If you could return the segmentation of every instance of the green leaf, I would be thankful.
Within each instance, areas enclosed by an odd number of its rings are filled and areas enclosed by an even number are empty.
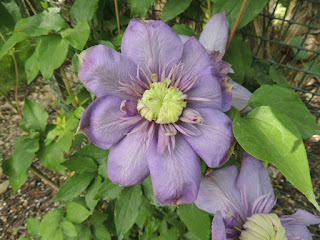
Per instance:
[[[75,226],[77,231],[78,239],[79,240],[92,240],[91,231],[90,227],[86,224],[80,224]]]
[[[32,130],[43,132],[44,132],[46,127],[48,118],[48,114],[46,110],[39,104],[33,101],[26,98],[25,101],[23,109],[24,116],[22,121],[20,123],[20,127],[24,130],[28,132]]]
[[[115,50],[116,50],[116,47],[112,44],[113,43],[109,41],[99,40],[98,43],[101,44],[102,44],[111,48]]]
[[[40,64],[37,60],[36,52],[35,52],[30,56],[25,63],[25,70],[27,78],[27,83],[30,84],[37,76],[40,70]]]
[[[284,114],[268,106],[264,106],[254,109],[242,119],[239,114],[234,118],[233,127],[234,135],[241,146],[250,154],[259,159],[275,164],[287,179],[300,191],[301,191],[318,210],[320,209],[315,199],[311,182],[309,167],[306,152],[299,131],[293,122]]]
[[[243,1],[225,0],[213,0],[214,4],[214,11],[213,13],[225,12],[228,18],[230,25],[230,30],[232,29],[236,21],[238,15],[240,11]],[[248,0],[243,13],[241,16],[237,29],[240,29],[246,25],[254,19],[260,13],[261,13],[263,9],[266,5],[268,1],[269,0]]]
[[[18,43],[21,42],[27,38],[28,38],[28,35],[24,33],[20,32],[16,32],[7,40],[0,50],[0,59],[4,56],[8,54],[11,49]],[[2,42],[2,39],[1,40]]]
[[[27,172],[32,162],[34,154],[38,151],[39,147],[39,133],[31,133],[30,135],[26,135],[20,136],[17,140],[15,144],[15,151],[12,157],[8,160],[3,163],[3,167],[4,173],[10,177],[10,183],[13,189],[14,193],[24,184],[28,177],[28,173]]]
[[[179,238],[179,232],[176,228],[172,228],[167,231],[163,233],[161,233],[158,239],[159,240],[166,240],[170,239],[171,240],[178,240]]]
[[[238,37],[234,37],[227,52],[225,56],[225,61],[226,61],[231,64],[233,69],[235,72],[235,74],[232,74],[232,79],[240,84],[242,84],[245,80],[248,81],[248,79],[252,78],[254,75],[253,69],[251,67],[253,57],[252,56],[251,51],[248,45],[242,38]]]
[[[0,31],[4,34],[7,32],[11,31],[14,27],[17,21],[22,18],[21,14],[20,9],[14,0],[7,0],[5,1],[1,1],[0,4]],[[1,47],[1,43],[0,45]]]
[[[66,26],[65,20],[63,18],[60,14],[55,11],[49,11],[51,12],[46,12],[42,13],[26,18],[24,18],[18,21],[16,25],[14,30],[18,32],[21,32],[33,37],[37,36],[46,35],[50,32],[53,31],[58,31],[64,27]]]
[[[101,224],[97,225],[95,225],[97,224],[93,225],[93,235],[94,235],[96,239],[103,240],[111,240],[111,237],[109,232],[105,226]]]
[[[72,67],[74,72],[76,76],[78,76],[79,64],[79,57],[77,53],[75,53],[72,58]]]
[[[58,146],[66,153],[68,154],[69,153],[72,142],[73,136],[73,132],[67,129],[64,129],[59,135],[57,142]]]
[[[83,172],[85,173],[77,174],[77,173],[67,180],[61,187],[52,201],[70,201],[77,197],[87,188],[91,181],[94,177],[95,176],[91,173]]]
[[[116,203],[115,210],[116,214],[115,215],[115,223],[119,239],[123,239],[124,236],[127,232],[133,225],[134,224],[139,213],[139,210],[141,202],[141,198],[142,194],[141,187],[139,184],[138,186],[134,186],[126,188],[123,190]]]
[[[309,57],[307,53],[308,52],[304,50],[300,50],[298,53],[298,49],[294,47],[292,47],[292,49],[296,55],[296,60],[304,60],[308,58]],[[293,46],[301,47],[305,47],[302,44],[302,37],[300,36],[297,37],[291,40],[289,44]]]
[[[138,0],[132,0],[131,7],[131,16],[138,16],[143,19],[144,19],[145,16],[147,12],[151,7],[154,2],[154,0],[142,0],[144,1]]]
[[[87,204],[88,208],[89,206],[90,211],[93,211],[95,208],[99,200],[95,200],[95,197],[98,192],[100,188],[102,183],[101,182],[101,177],[99,176],[97,176],[93,183],[91,185],[88,189],[87,194],[86,192],[85,200]]]
[[[86,21],[86,22],[92,19],[93,17],[93,15],[97,8],[98,4],[98,0],[89,0],[91,1],[83,0],[76,0],[72,7],[70,11],[70,16],[76,20],[76,22],[81,22]]]
[[[272,66],[269,71],[270,76],[273,81],[274,82],[278,84],[279,86],[287,88],[290,88],[290,85],[287,80],[284,74],[281,70],[277,70]]]
[[[44,238],[44,239],[49,240],[63,240],[63,233],[61,228],[59,228],[55,230],[48,238]]]
[[[165,5],[163,10],[162,13],[161,20],[165,21],[166,22],[174,18],[186,10],[190,5],[192,1],[193,0],[169,0]]]
[[[27,221],[28,232],[30,236],[35,237],[37,237],[39,235],[40,221],[38,219],[32,218],[28,218]]]
[[[67,212],[66,219],[76,224],[82,223],[84,221],[92,214],[90,211],[81,205],[77,203],[73,202],[71,202],[67,204]]]
[[[54,210],[46,214],[40,224],[39,232],[43,239],[58,239],[59,233],[56,233],[62,219],[64,212],[65,211],[61,208],[57,208],[59,209],[54,209]],[[55,237],[56,234],[57,236],[57,238],[53,238]]]
[[[69,160],[66,161],[63,165],[65,166],[70,170],[74,171],[78,173],[89,172],[96,172],[98,169],[97,164],[91,158],[82,156],[78,156],[80,157],[73,157]]]
[[[183,222],[188,228],[188,230],[198,237],[199,240],[209,239],[210,237],[210,228],[211,222],[208,213],[205,212],[201,210],[193,203],[194,204],[183,205],[179,205],[178,208],[177,213],[180,218]]]
[[[108,156],[109,150],[105,150],[98,147],[91,143],[86,145],[75,153],[73,156],[74,157],[83,156],[91,158],[97,162],[97,163],[102,164],[102,162],[106,160]]]
[[[75,226],[73,225],[74,224],[68,221],[64,221],[62,225],[63,233],[68,237],[75,237],[77,236],[77,232]]]
[[[106,179],[102,184],[99,189],[97,195],[96,193],[95,199],[100,200],[112,200],[117,198],[120,194],[124,188],[124,187],[121,186],[113,183],[108,179]]]
[[[269,86],[270,85],[265,85],[256,90],[253,94],[250,100],[249,105],[254,108],[262,106],[269,106],[284,114],[286,114],[290,119],[296,126],[301,134],[302,138],[306,139],[316,134],[320,134],[320,126],[317,125],[314,117],[307,108],[302,101],[298,94],[288,89],[283,88],[275,85]]]
[[[87,22],[83,21],[85,22],[79,22],[76,26],[75,28],[71,29],[70,28],[65,30],[61,32],[61,36],[66,40],[68,41],[70,45],[79,50],[83,50],[84,47],[86,43],[89,38],[90,34],[90,28]]]
[[[36,48],[37,60],[40,64],[40,71],[42,74],[45,80],[47,80],[53,75],[53,71],[61,66],[64,62],[67,56],[69,45],[67,41],[63,39],[58,35],[47,35],[49,36],[44,36],[40,38],[40,41]]]
[[[65,167],[61,165],[65,160],[63,151],[62,150],[57,143],[58,142],[53,142],[47,145],[42,144],[38,153],[37,154],[40,161],[44,166],[54,171],[60,172],[60,173],[64,174],[65,168]]]
[[[194,30],[190,28],[190,27],[185,24],[176,24],[178,25],[174,25],[172,28],[176,33],[180,35],[195,36],[195,34]]]

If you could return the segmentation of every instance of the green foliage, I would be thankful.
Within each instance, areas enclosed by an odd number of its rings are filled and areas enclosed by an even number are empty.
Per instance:
[[[94,13],[97,8],[98,4],[98,0],[93,0],[89,1],[85,0],[76,0],[70,11],[70,16],[76,20],[76,22],[85,22],[90,21],[93,17]]]
[[[2,47],[0,51],[0,59],[4,56],[8,54],[13,47],[18,43],[22,42],[24,40],[28,37],[28,35],[22,32],[16,32],[8,39]]]
[[[304,60],[308,58],[308,56],[307,51],[303,50],[298,51],[300,50],[296,49],[298,48],[292,47],[292,49],[295,54],[295,59],[298,60]],[[291,40],[289,44],[293,46],[300,47],[304,47],[302,43],[302,37],[300,36],[297,37]]]
[[[76,173],[91,172],[96,172],[98,169],[97,165],[93,159],[85,156],[80,156],[78,157],[73,157],[69,160],[64,163],[63,165],[67,167],[70,170],[78,172]]]
[[[96,196],[102,184],[101,182],[102,180],[100,176],[97,176],[90,186],[89,186],[86,194],[85,199],[87,205],[91,212],[92,211],[95,209],[95,208],[100,199],[95,199]]]
[[[169,0],[166,4],[162,12],[162,16],[161,19],[166,22],[174,18],[186,10],[190,5],[192,1],[193,0]]]
[[[145,16],[147,12],[151,7],[154,2],[154,0],[143,0],[145,1],[137,0],[132,0],[131,3],[131,16],[138,16],[143,19],[144,19]]]
[[[35,52],[30,56],[25,63],[25,70],[27,78],[27,83],[30,84],[37,76],[40,70],[40,63],[38,62],[36,52]]]
[[[64,156],[63,151],[55,141],[47,145],[43,144],[40,145],[40,149],[37,154],[40,161],[44,166],[50,169],[61,173],[64,174],[65,168],[61,165],[65,160]]]
[[[27,221],[28,233],[33,237],[37,237],[39,234],[40,225],[40,221],[38,219],[32,218],[28,218]]]
[[[79,22],[75,28],[71,29],[70,28],[65,30],[61,32],[61,36],[66,40],[68,41],[70,45],[76,49],[80,50],[84,50],[83,49],[86,43],[89,38],[90,32],[90,28],[87,22],[83,21],[84,22]]]
[[[71,237],[75,237],[77,236],[77,232],[75,227],[74,224],[69,221],[64,221],[62,224],[63,233],[68,237],[73,238]]]
[[[45,215],[43,219],[40,224],[39,232],[40,236],[44,239],[52,240],[63,239],[63,235],[61,230],[59,227],[61,221],[64,213],[64,210],[61,208],[57,208]]]
[[[91,212],[80,204],[73,202],[71,202],[67,204],[67,212],[66,219],[73,223],[77,224],[81,223],[87,219],[91,214]]]
[[[111,182],[109,179],[106,179],[102,184],[99,189],[96,196],[96,199],[107,200],[113,200],[119,197],[119,196],[124,188]]]
[[[268,106],[264,106],[253,109],[247,116],[242,118],[239,114],[234,118],[233,127],[234,134],[241,147],[256,158],[275,164],[284,175],[298,190],[302,192],[317,209],[320,209],[315,199],[311,182],[310,173],[306,152],[299,131],[293,122],[284,114]]]
[[[172,27],[175,32],[180,35],[195,36],[195,34],[194,30],[189,27],[185,24],[177,24]]]

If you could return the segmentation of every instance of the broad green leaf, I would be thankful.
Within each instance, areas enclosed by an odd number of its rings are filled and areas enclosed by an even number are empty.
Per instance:
[[[106,213],[99,212],[96,211],[89,217],[88,221],[94,225],[101,224],[102,224],[107,220],[108,216],[108,214]],[[110,211],[110,208],[109,209]]]
[[[138,0],[132,0],[131,7],[131,16],[138,16],[143,19],[144,19],[145,16],[147,12],[151,7],[154,2],[154,0],[142,0],[144,1]]]
[[[17,21],[21,19],[22,16],[21,15],[20,9],[14,0],[7,0],[5,1],[1,1],[0,4],[0,30],[2,34],[4,34],[9,31],[11,31],[14,27]],[[0,45],[1,47],[1,43]]]
[[[39,147],[39,133],[32,133],[29,135],[24,135],[19,137],[15,144],[15,151],[12,157],[8,160],[3,163],[3,167],[4,173],[10,177],[10,183],[13,189],[14,193],[24,184],[28,177],[28,170],[32,162],[34,154],[38,151]]]
[[[200,239],[198,240],[203,240],[211,238],[210,237],[210,228],[211,222],[208,213],[205,212],[201,210],[193,203],[194,204],[183,205],[179,205],[178,208],[177,213],[180,218],[184,224],[189,228],[187,229]]]
[[[77,174],[77,173],[67,180],[61,187],[52,201],[70,201],[77,197],[87,188],[91,181],[94,177],[95,176],[91,173],[83,172],[85,173]]]
[[[59,209],[54,209],[54,210],[46,214],[42,220],[40,224],[39,232],[43,239],[56,239],[52,237],[55,236],[58,228],[62,219],[64,212],[65,211],[61,208],[57,208]]]
[[[214,4],[214,11],[213,13],[225,12],[228,18],[230,25],[230,30],[232,29],[236,21],[238,15],[240,11],[243,1],[225,0],[213,0]],[[266,5],[268,1],[269,0],[248,0],[243,13],[241,16],[237,29],[240,29],[246,25],[254,19],[260,13],[261,13],[263,9]]]
[[[75,53],[72,58],[72,67],[75,75],[78,76],[79,64],[79,57],[77,53]]]
[[[97,176],[95,180],[93,182],[89,187],[85,197],[85,200],[90,211],[93,211],[95,208],[99,200],[96,200],[95,197],[99,190],[102,183],[101,182],[101,177],[99,176]]]
[[[253,57],[252,56],[251,51],[248,45],[242,38],[238,37],[234,37],[227,52],[225,56],[225,61],[226,61],[231,64],[233,69],[235,72],[235,74],[231,74],[232,79],[240,84],[242,84],[245,80],[247,81],[254,76],[253,68],[251,68],[252,61]]]
[[[25,70],[27,78],[27,83],[30,84],[37,76],[40,70],[40,64],[37,60],[36,52],[34,52],[28,59],[25,63]]]
[[[70,28],[65,30],[61,32],[61,36],[66,40],[68,41],[70,45],[79,50],[83,50],[84,47],[86,43],[89,38],[90,32],[90,28],[87,22],[83,21],[85,22],[79,22],[76,26],[75,28],[71,29]]]
[[[21,42],[27,38],[28,38],[28,35],[24,33],[20,32],[16,32],[7,40],[0,50],[0,59],[4,56],[8,54],[11,49],[18,43]],[[2,39],[1,40],[2,42]]]
[[[161,233],[158,239],[159,240],[169,240],[167,239],[174,240],[178,240],[179,238],[179,232],[176,228],[172,228],[167,231],[163,233]]]
[[[48,114],[46,110],[38,103],[33,101],[26,98],[25,101],[23,109],[24,116],[22,121],[20,123],[20,127],[24,130],[28,132],[32,130],[43,132],[44,132],[46,127],[48,118]]]
[[[141,202],[141,198],[142,194],[141,187],[139,184],[138,186],[134,186],[126,188],[123,190],[116,203],[115,210],[115,223],[119,239],[123,239],[124,236],[127,232],[133,225],[134,224],[139,213],[139,210]]]
[[[77,231],[78,239],[79,240],[92,240],[91,231],[90,227],[86,224],[80,224],[75,226]]]
[[[41,144],[40,149],[37,154],[40,161],[44,166],[54,171],[56,171],[64,174],[65,168],[65,167],[61,165],[65,160],[63,151],[56,142],[53,142],[48,145]]]
[[[96,193],[95,199],[100,200],[112,200],[117,198],[120,194],[124,188],[121,186],[113,183],[108,179],[106,179],[102,184],[99,189],[97,195]]]
[[[73,136],[74,135],[73,132],[67,129],[64,129],[59,135],[57,142],[58,146],[66,153],[68,154],[69,153],[72,142]]]
[[[16,25],[14,30],[18,32],[21,32],[33,37],[37,36],[46,35],[50,32],[53,31],[58,31],[65,27],[66,25],[65,21],[61,15],[55,11],[49,11],[51,12],[46,12],[42,13],[26,18],[24,18],[18,21]]]
[[[296,55],[296,60],[304,60],[308,58],[309,57],[307,53],[308,52],[304,50],[300,50],[298,53],[298,49],[294,47],[292,47],[292,49]],[[304,47],[302,43],[302,37],[300,36],[297,37],[291,40],[289,44],[293,46],[302,47]]]
[[[185,24],[176,24],[178,25],[174,25],[172,28],[176,33],[180,35],[195,36],[195,34],[194,30],[190,28],[190,27]]]
[[[40,221],[38,219],[32,218],[28,218],[27,221],[28,232],[30,236],[35,237],[37,237],[39,235]]]
[[[74,171],[78,173],[87,172],[94,172],[98,170],[97,164],[91,158],[82,156],[78,156],[80,157],[73,157],[69,160],[65,161],[63,165],[67,167],[70,170]]]
[[[296,126],[301,134],[302,138],[306,139],[316,134],[320,134],[320,126],[316,124],[315,118],[310,112],[304,104],[298,94],[288,89],[284,88],[274,85],[265,85],[256,90],[253,94],[250,100],[249,105],[254,108],[262,106],[269,106],[288,116],[290,119]]]
[[[43,239],[50,240],[63,240],[63,233],[61,228],[56,229],[52,234],[50,234],[47,238],[43,238]]]
[[[19,240],[33,240],[31,238],[27,237],[20,237]]]
[[[100,224],[98,225],[99,224],[94,224],[93,227],[93,235],[94,235],[96,239],[103,240],[111,240],[111,238],[110,234],[108,230],[104,225]]]
[[[76,22],[88,21],[92,19],[98,5],[98,0],[89,0],[91,1],[83,0],[76,0],[72,7],[70,11],[70,16],[76,20]]]
[[[99,40],[98,43],[101,44],[102,44],[111,48],[115,50],[116,50],[116,48],[113,44],[113,43],[109,41]]]
[[[281,71],[283,70],[277,70],[272,66],[271,68],[270,66],[269,74],[273,82],[277,83],[279,86],[287,88],[290,88],[290,85],[287,80],[283,72]]]
[[[69,221],[64,221],[62,225],[63,233],[67,236],[73,238],[71,237],[75,237],[77,236],[77,232],[75,227],[74,224]]]
[[[43,36],[41,37],[36,49],[37,56],[37,60],[40,64],[40,71],[42,74],[45,80],[47,80],[53,75],[53,71],[61,66],[64,62],[67,56],[69,45],[67,41],[63,39],[58,35],[55,35],[51,34],[53,35]]]
[[[174,18],[186,10],[190,5],[192,1],[193,0],[169,0],[165,5],[163,10],[162,13],[161,20],[165,21],[166,22]]]
[[[98,147],[91,143],[86,145],[75,153],[73,156],[74,157],[83,156],[91,158],[97,162],[97,163],[102,164],[102,162],[106,160],[108,156],[109,150],[105,150]]]
[[[67,204],[67,212],[66,219],[76,224],[78,224],[86,220],[92,213],[86,208],[79,204],[74,202],[71,202]]]
[[[275,164],[287,179],[300,191],[301,191],[318,210],[320,209],[315,199],[311,182],[310,173],[306,152],[299,131],[293,122],[284,114],[268,106],[264,106],[254,109],[246,116],[242,118],[239,114],[234,118],[233,127],[234,134],[239,144],[250,154],[259,159]]]

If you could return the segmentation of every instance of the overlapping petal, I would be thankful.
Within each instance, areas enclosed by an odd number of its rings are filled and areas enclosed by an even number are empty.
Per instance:
[[[155,198],[159,203],[167,205],[188,204],[193,203],[197,196],[201,178],[201,167],[199,158],[193,150],[183,138],[178,133],[175,137],[175,147],[171,153],[167,150],[160,156],[157,152],[157,136],[155,136],[155,140],[153,141],[147,154],[147,161],[149,166],[153,187],[154,194]]]
[[[216,168],[221,166],[229,159],[230,155],[228,153],[232,145],[235,141],[232,130],[232,120],[226,115],[222,112],[217,110],[209,109],[197,109],[200,113],[203,118],[203,123],[197,125],[198,129],[202,132],[202,135],[198,136],[189,137],[185,136],[186,141],[190,144],[194,151],[206,162],[209,167]]]
[[[212,223],[212,240],[226,240],[226,231],[224,222],[220,211],[218,211],[215,215],[213,220]]]
[[[312,236],[310,232],[307,227],[308,226],[302,225],[290,225],[286,227],[285,226],[286,233],[286,237],[287,235],[288,240],[313,240]]]
[[[106,96],[99,97],[88,106],[82,116],[80,123],[80,131],[86,134],[89,140],[93,142],[97,146],[104,149],[108,149],[109,148],[120,141],[121,139],[125,137],[128,132],[142,119],[140,116],[135,116],[122,119],[124,117],[124,113],[120,109],[122,99],[116,96],[110,95],[104,95]]]
[[[281,217],[280,219],[283,225],[284,226],[291,225],[309,225],[320,224],[320,218],[304,210],[300,209],[298,209],[296,213],[292,215],[286,215]]]
[[[79,78],[88,89],[98,97],[107,94],[114,94],[126,100],[133,97],[119,90],[121,83],[130,83],[131,79],[129,73],[133,76],[136,75],[137,70],[135,64],[130,60],[122,54],[106,46],[102,45],[98,45],[91,47],[81,53],[79,59]]]
[[[240,111],[244,110],[248,105],[250,99],[252,95],[252,94],[249,90],[237,83],[233,81],[229,81],[232,86],[231,91],[232,89],[232,105]],[[252,108],[248,107],[245,112],[250,111],[250,109]]]
[[[137,131],[135,130],[141,126],[137,126],[131,131],[135,133],[129,134],[116,145],[111,149],[108,158],[108,176],[112,182],[124,186],[129,186],[141,184],[144,179],[149,175],[149,170],[148,165],[146,159],[146,148],[144,142],[145,133]]]
[[[132,19],[129,24],[123,36],[121,48],[122,53],[146,71],[149,67],[153,73],[157,73],[160,74],[162,69],[166,64],[170,63],[169,67],[179,62],[182,54],[183,44],[178,35],[165,22],[161,21],[148,20],[146,21],[138,19]]]

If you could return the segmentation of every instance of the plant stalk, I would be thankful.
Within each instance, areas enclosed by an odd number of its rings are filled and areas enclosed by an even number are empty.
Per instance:
[[[120,24],[119,13],[117,0],[114,0],[115,8],[117,23],[118,31],[118,35],[122,34],[121,33]]]
[[[75,107],[77,107],[77,102],[72,90],[68,79],[63,68],[64,67],[60,67],[60,69],[63,81],[67,89],[68,94],[71,96],[72,100],[72,105]]]
[[[208,19],[212,18],[211,17],[212,11],[211,0],[207,0],[208,10]]]
[[[32,11],[34,15],[37,15],[37,13],[33,7],[29,0],[25,0]]]
[[[31,164],[30,168],[31,172],[43,180],[53,188],[54,190],[58,191],[59,189],[59,187],[51,180],[46,176],[38,169],[32,164]]]

